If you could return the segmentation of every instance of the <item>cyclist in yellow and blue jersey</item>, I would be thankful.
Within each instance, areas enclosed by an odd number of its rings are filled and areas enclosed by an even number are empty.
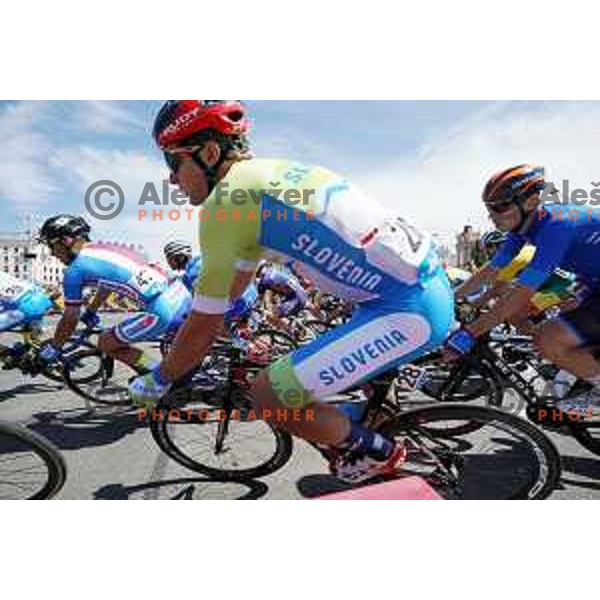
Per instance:
[[[286,160],[256,159],[250,154],[247,137],[249,124],[243,104],[233,101],[170,101],[160,110],[153,132],[171,170],[172,178],[188,195],[192,204],[200,207],[200,242],[203,261],[202,272],[196,283],[192,313],[180,331],[173,348],[160,367],[147,376],[136,379],[130,386],[130,395],[139,405],[152,404],[177,380],[201,362],[219,332],[229,299],[240,294],[252,279],[259,259],[293,263],[296,270],[322,290],[358,305],[350,321],[269,366],[256,379],[251,393],[255,407],[261,415],[287,408],[300,408],[306,415],[309,406],[314,417],[292,422],[275,421],[274,425],[310,441],[342,450],[331,468],[338,477],[355,483],[398,471],[406,458],[405,447],[359,424],[322,399],[351,388],[382,372],[408,362],[442,344],[453,322],[453,295],[430,235],[384,210],[379,203],[367,196],[346,179],[326,169]]]

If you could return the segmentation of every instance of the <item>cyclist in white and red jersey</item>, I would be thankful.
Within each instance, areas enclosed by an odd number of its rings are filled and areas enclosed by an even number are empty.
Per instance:
[[[60,356],[60,349],[73,333],[79,320],[92,327],[99,322],[96,312],[112,291],[130,298],[139,306],[141,312],[125,320],[100,335],[98,345],[101,350],[135,367],[149,370],[155,363],[139,349],[134,348],[131,344],[156,339],[165,332],[183,321],[191,309],[191,295],[182,282],[178,281],[170,284],[167,273],[156,265],[151,265],[139,253],[115,244],[91,242],[89,237],[91,229],[88,223],[81,217],[61,214],[48,219],[43,225],[39,234],[39,241],[47,245],[53,254],[66,265],[63,282],[65,308],[64,313],[56,328],[52,342],[41,349],[40,358],[49,363],[56,361]],[[82,315],[81,310],[84,300],[84,288],[97,288],[98,293]]]
[[[453,321],[453,294],[429,235],[394,216],[344,178],[324,168],[285,160],[255,159],[250,153],[246,136],[249,126],[244,106],[238,101],[169,101],[158,114],[153,132],[172,172],[172,180],[180,185],[195,206],[200,206],[200,243],[204,267],[196,283],[192,314],[180,330],[172,350],[160,367],[147,376],[136,379],[130,386],[131,397],[140,405],[152,404],[175,381],[195,367],[208,352],[221,327],[228,300],[240,294],[249,283],[259,260],[294,261],[295,268],[321,289],[359,305],[351,320],[268,367],[256,378],[252,392],[254,405],[260,415],[272,414],[275,425],[305,439],[342,450],[331,471],[346,481],[365,481],[382,474],[392,474],[402,467],[406,453],[402,443],[393,441],[353,421],[336,408],[319,400],[356,386],[378,374],[410,361],[444,342]],[[300,408],[306,416],[308,406],[315,417],[285,422],[276,421],[276,412],[286,408]]]

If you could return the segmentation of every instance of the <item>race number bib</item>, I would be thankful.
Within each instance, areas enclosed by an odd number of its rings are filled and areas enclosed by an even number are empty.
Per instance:
[[[408,284],[418,283],[422,269],[422,265],[431,258],[432,240],[430,235],[422,231],[400,218],[388,220],[380,227],[376,231],[364,250],[370,263],[376,265],[385,272]],[[437,265],[429,265],[431,271]]]
[[[164,288],[164,279],[156,270],[149,268],[143,268],[135,274],[130,281],[131,284],[141,296],[148,297],[160,293]]]
[[[425,383],[427,378],[427,373],[426,369],[418,366],[409,364],[399,368],[397,380],[398,384],[403,390],[410,391],[415,391],[421,389]]]

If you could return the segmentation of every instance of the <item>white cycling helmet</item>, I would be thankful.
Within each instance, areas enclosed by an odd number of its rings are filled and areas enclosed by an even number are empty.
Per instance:
[[[164,247],[164,253],[167,260],[178,257],[192,258],[192,245],[184,241],[176,240],[166,244]]]

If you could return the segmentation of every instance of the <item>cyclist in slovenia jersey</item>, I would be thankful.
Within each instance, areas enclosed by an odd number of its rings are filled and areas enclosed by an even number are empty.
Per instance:
[[[172,179],[180,185],[194,205],[203,205],[199,215],[203,270],[197,282],[192,314],[179,332],[174,349],[157,370],[132,382],[130,392],[137,404],[150,404],[169,389],[169,384],[184,375],[204,358],[219,330],[228,301],[247,286],[260,259],[293,261],[296,269],[320,288],[359,305],[350,321],[269,366],[255,379],[251,394],[259,416],[302,438],[342,450],[331,468],[338,477],[348,481],[362,481],[400,469],[407,454],[401,441],[390,440],[355,422],[322,399],[352,387],[380,373],[414,359],[443,342],[453,322],[453,294],[428,235],[395,218],[342,177],[325,169],[283,160],[256,160],[249,154],[246,134],[249,127],[243,104],[231,101],[171,101],[162,108],[155,123],[155,137],[172,171]],[[304,418],[297,421],[276,419],[284,408],[299,409]]]
[[[41,350],[40,357],[43,361],[52,362],[59,358],[61,347],[73,333],[80,318],[84,289],[91,287],[97,288],[98,292],[80,319],[87,325],[92,326],[99,322],[96,311],[113,291],[131,299],[139,306],[142,312],[124,320],[116,326],[103,332],[99,337],[98,345],[101,350],[137,368],[150,369],[155,363],[140,350],[130,346],[134,343],[156,339],[176,322],[182,322],[191,308],[191,295],[179,280],[170,285],[166,272],[149,263],[138,253],[117,245],[89,242],[90,227],[83,218],[70,215],[58,215],[47,220],[40,230],[39,240],[47,245],[53,254],[66,265],[63,282],[65,309],[62,317],[58,324],[52,341]]]
[[[600,343],[600,221],[586,213],[585,207],[542,204],[542,192],[545,186],[545,172],[541,166],[522,165],[498,173],[487,184],[483,194],[483,199],[490,216],[497,228],[509,232],[506,241],[492,261],[459,289],[459,297],[494,281],[500,271],[514,260],[528,243],[536,249],[534,257],[488,313],[451,336],[447,345],[447,358],[470,352],[476,338],[497,325],[523,313],[532,299],[559,267],[573,274],[590,291],[576,308],[565,311],[555,318],[545,321],[536,331],[535,340],[541,353],[561,368],[593,384],[592,392],[584,397],[564,400],[558,403],[558,408],[583,410],[600,405],[600,365],[595,350]]]

